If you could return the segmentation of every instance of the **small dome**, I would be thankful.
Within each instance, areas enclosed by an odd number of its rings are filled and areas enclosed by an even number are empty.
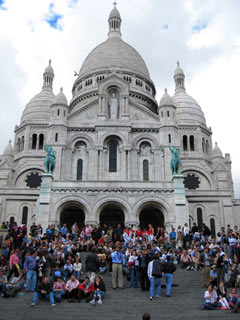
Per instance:
[[[45,68],[44,73],[44,74],[48,73],[46,74],[50,74],[54,75],[54,71],[51,65],[51,60],[49,60],[49,65]]]
[[[42,122],[48,122],[50,117],[50,107],[52,104],[54,100],[55,96],[51,90],[42,90],[41,92],[32,98],[25,108],[22,115],[21,122],[25,122],[35,120],[33,121],[38,120]]]
[[[206,125],[206,121],[203,113],[201,108],[197,102],[183,90],[179,90],[174,94],[173,99],[174,104],[176,107],[176,117],[178,124],[201,124]]]
[[[68,102],[65,95],[64,96],[63,90],[61,87],[60,91],[55,98],[52,105],[56,105],[54,104],[61,105],[67,105],[68,107]]]
[[[213,158],[219,157],[223,158],[223,155],[221,150],[218,146],[217,142],[215,142],[215,146],[213,150],[212,157]]]
[[[182,68],[180,68],[180,64],[178,60],[177,63],[177,68],[176,68],[174,73],[174,77],[177,76],[182,75],[180,76],[185,76]]]
[[[160,101],[159,105],[160,107],[163,106],[173,106],[174,104],[173,100],[167,92],[167,89],[165,89],[165,92]]]
[[[13,156],[14,155],[14,151],[11,143],[11,140],[9,140],[9,142],[7,146],[6,146],[4,150],[3,155],[10,156],[8,155]]]
[[[120,13],[119,12],[117,8],[116,7],[115,5],[111,12],[109,16],[109,19],[113,18],[117,18],[121,19]]]

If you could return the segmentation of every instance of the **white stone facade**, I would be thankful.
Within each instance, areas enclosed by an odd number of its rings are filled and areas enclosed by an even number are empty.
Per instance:
[[[56,96],[52,92],[54,73],[50,62],[43,75],[43,87],[41,92],[29,101],[23,113],[20,124],[15,129],[15,140],[12,147],[11,143],[6,147],[0,161],[0,221],[14,219],[20,224],[27,221],[29,225],[34,219],[45,226],[50,223],[68,222],[79,214],[84,222],[95,223],[114,220],[132,224],[137,224],[142,221],[166,226],[177,225],[187,222],[203,222],[217,231],[222,226],[240,224],[240,201],[234,199],[230,154],[223,155],[217,144],[213,149],[211,128],[207,127],[205,117],[198,103],[186,93],[184,81],[186,76],[178,64],[174,74],[176,89],[174,96],[170,97],[166,91],[159,104],[155,100],[156,91],[145,63],[137,51],[121,39],[121,16],[115,7],[110,14],[108,39],[93,50],[84,61],[72,90],[72,101],[68,103],[62,91]],[[45,145],[51,145],[56,152],[56,167],[52,178],[43,174],[42,190],[45,183],[45,195],[40,195],[40,207],[36,205],[40,190],[37,175],[41,176],[44,172]],[[170,169],[171,154],[169,144],[180,148],[182,165],[182,177],[173,178]],[[184,178],[188,186],[184,190],[182,182]],[[103,211],[107,208],[108,212],[104,216]]]

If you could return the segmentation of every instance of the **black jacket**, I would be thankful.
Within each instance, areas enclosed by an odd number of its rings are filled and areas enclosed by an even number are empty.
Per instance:
[[[176,271],[176,267],[174,263],[170,261],[166,262],[163,264],[163,272],[166,273],[171,273],[171,274],[175,272]]]
[[[52,284],[50,282],[46,284],[43,282],[42,282],[37,286],[37,290],[35,290],[39,293],[41,293],[41,290],[45,290],[48,294],[49,293],[52,291]]]
[[[98,272],[100,264],[98,256],[94,253],[89,253],[86,258],[85,263],[87,273],[88,272]]]

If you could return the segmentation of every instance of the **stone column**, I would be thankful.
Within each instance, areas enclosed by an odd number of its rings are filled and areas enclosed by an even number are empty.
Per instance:
[[[186,198],[184,186],[183,181],[185,176],[181,175],[174,175],[172,180],[173,180],[174,187],[174,191],[175,211],[175,228],[179,227],[177,226],[179,225],[184,226],[185,222],[189,224],[189,206]]]
[[[44,233],[49,223],[50,209],[51,188],[52,184],[53,178],[51,174],[44,173],[42,176],[42,182],[39,195],[36,206],[36,223],[40,223],[43,229]]]

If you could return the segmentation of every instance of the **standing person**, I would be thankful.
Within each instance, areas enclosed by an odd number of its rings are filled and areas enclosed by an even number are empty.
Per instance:
[[[43,281],[38,285],[37,289],[34,293],[33,297],[32,306],[36,305],[38,299],[43,300],[49,300],[52,306],[56,306],[54,299],[53,293],[53,289],[48,277],[44,277]]]
[[[154,260],[149,263],[148,268],[148,275],[150,282],[150,299],[151,301],[154,297],[154,288],[157,287],[156,294],[156,298],[159,298],[161,293],[161,282],[163,267],[161,262],[157,254],[154,255]]]
[[[114,234],[115,242],[117,242],[121,240],[122,231],[121,224],[118,224],[114,231],[115,235]]]
[[[188,225],[189,224],[185,223],[183,231],[184,239],[184,248],[187,249],[188,249],[189,245],[189,230]]]
[[[136,250],[132,250],[132,253],[130,257],[129,256],[128,264],[130,271],[130,287],[133,288],[133,283],[135,278],[135,283],[134,287],[137,288],[138,288],[138,284],[139,268],[139,263],[137,253],[136,255]]]
[[[112,283],[113,289],[116,289],[117,285],[117,279],[118,281],[118,286],[123,289],[123,279],[122,266],[124,259],[124,255],[123,255],[119,246],[118,245],[113,253],[111,253],[112,263]]]
[[[94,246],[91,250],[91,251],[87,256],[85,261],[86,271],[89,275],[90,281],[93,282],[96,276],[96,274],[99,270],[100,262],[98,256],[97,256],[95,247]]]
[[[150,287],[150,284],[147,272],[148,268],[148,265],[150,261],[150,257],[147,253],[147,250],[142,250],[141,253],[138,258],[139,263],[140,281],[141,291],[146,290],[148,291]]]
[[[172,228],[172,230],[169,234],[169,238],[171,245],[172,249],[175,250],[176,248],[176,239],[177,235],[175,231],[175,228]]]
[[[167,261],[163,265],[164,278],[166,283],[166,296],[169,297],[170,297],[172,284],[173,278],[173,274],[176,270],[176,268],[175,264],[171,261],[171,258],[168,254],[166,258]]]
[[[19,264],[19,259],[18,255],[20,251],[21,250],[17,249],[14,251],[13,252],[10,257],[9,264],[9,269],[10,267],[9,273],[7,278],[8,282],[14,272],[14,276],[17,277],[19,276],[18,266]]]
[[[220,282],[224,282],[225,269],[224,262],[224,256],[225,255],[221,254],[221,250],[220,249],[216,256],[217,278],[217,285],[221,284],[220,283]]]
[[[199,261],[200,261],[200,265],[202,266],[202,287],[208,287],[210,280],[210,273],[211,257],[209,255],[209,249],[206,247],[205,246],[204,252],[201,253]]]
[[[37,266],[37,260],[36,262],[37,253],[35,250],[31,255],[26,258],[24,263],[24,267],[26,274],[26,292],[29,292],[30,286],[30,280],[31,282],[31,292],[35,292],[34,291],[36,287],[37,275],[37,270],[36,272]]]

